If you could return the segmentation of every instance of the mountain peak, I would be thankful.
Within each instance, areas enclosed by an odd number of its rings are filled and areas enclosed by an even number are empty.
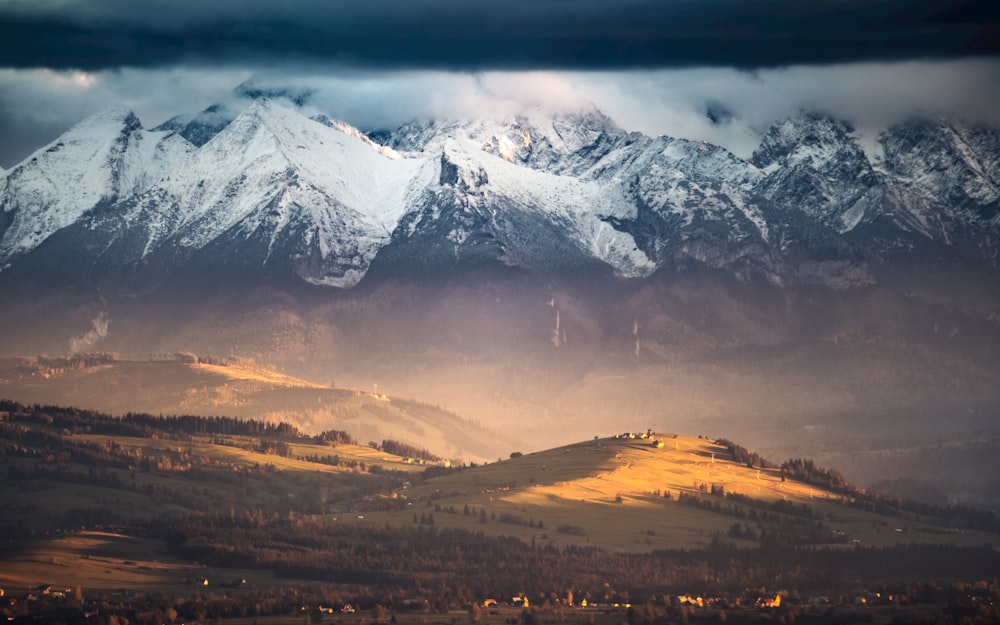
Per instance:
[[[260,97],[249,104],[243,114],[246,115],[254,115],[264,117],[269,117],[275,114],[279,114],[288,109],[278,104],[272,99],[268,97]]]
[[[254,100],[267,99],[284,99],[297,106],[304,106],[314,94],[314,89],[293,86],[271,87],[257,84],[253,76],[236,87],[233,92],[237,97]]]
[[[882,211],[883,181],[874,170],[851,125],[846,122],[821,113],[807,112],[778,122],[768,130],[750,161],[766,175],[756,191],[776,204],[788,216],[804,214],[841,234],[851,231],[863,222],[874,220]]]
[[[318,127],[323,125],[303,114],[300,110],[290,107],[286,103],[267,97],[262,97],[253,101],[232,123],[240,122],[245,124],[249,121],[266,127],[274,134],[279,142],[285,143],[288,137],[283,134],[291,131],[298,133],[308,130],[316,133]]]
[[[109,205],[119,199],[140,193],[160,179],[193,150],[193,146],[174,134],[144,130],[135,114],[125,107],[115,105],[87,118],[21,163],[5,177],[0,193],[6,226],[0,230],[0,263],[33,249],[55,232],[76,222],[87,212],[100,205]]]
[[[251,103],[236,119],[152,190],[124,206],[128,234],[110,236],[135,241],[115,249],[125,263],[168,264],[178,260],[229,271],[286,270],[309,282],[349,288],[361,280],[377,250],[386,243],[406,207],[412,179],[420,173],[427,159],[389,159],[375,151],[363,139],[325,125],[274,99],[262,98]]]
[[[756,166],[765,170],[779,164],[788,165],[803,164],[813,167],[821,167],[844,148],[863,156],[863,151],[854,136],[854,127],[847,122],[822,113],[804,112],[798,116],[787,118],[776,123],[765,133],[760,145],[753,153],[750,161]]]
[[[113,105],[97,112],[86,118],[71,128],[67,134],[76,133],[81,133],[93,130],[99,133],[104,133],[110,128],[120,128],[122,132],[127,133],[142,129],[141,122],[132,110],[124,106],[118,105]]]
[[[483,151],[508,162],[551,173],[580,175],[589,170],[615,146],[627,140],[630,135],[592,104],[571,111],[555,111],[538,107],[523,110],[513,115],[471,120],[415,120],[405,124],[392,133],[391,147],[397,150],[412,152],[437,152],[450,138],[474,142]]]
[[[540,127],[565,127],[582,128],[589,131],[604,132],[611,134],[623,134],[624,132],[618,124],[592,103],[588,103],[578,108],[558,111],[537,107],[529,108],[514,116],[515,123],[534,125]]]
[[[201,147],[226,127],[238,115],[238,111],[234,111],[229,105],[217,103],[209,106],[197,114],[189,114],[174,116],[153,129],[157,131],[170,131],[175,132],[197,147]]]
[[[968,209],[966,217],[969,221],[991,220],[1000,214],[1000,132],[991,128],[969,125],[938,118],[914,120],[895,125],[882,134],[879,139],[885,153],[885,165],[887,172],[897,178],[902,186],[925,198],[936,198],[949,206]]]

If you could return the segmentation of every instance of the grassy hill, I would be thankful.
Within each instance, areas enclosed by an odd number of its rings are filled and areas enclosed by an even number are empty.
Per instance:
[[[662,549],[698,549],[722,543],[749,549],[777,544],[885,547],[908,542],[976,545],[996,541],[997,535],[969,528],[986,526],[978,521],[965,522],[929,506],[907,505],[840,481],[828,479],[837,472],[803,471],[801,463],[780,467],[748,463],[736,458],[744,450],[725,442],[667,434],[640,433],[601,438],[468,469],[417,484],[404,492],[409,506],[367,515],[370,523],[405,524],[433,512],[435,525],[516,536],[543,546],[590,545],[617,552],[641,552]],[[794,471],[807,479],[795,479]]]
[[[432,524],[559,547],[578,545],[623,552],[702,548],[722,544],[751,549],[774,544],[886,546],[914,542],[978,545],[996,540],[997,522],[990,513],[903,503],[850,485],[838,474],[799,461],[776,467],[733,443],[671,434],[626,433],[526,455],[514,452],[508,460],[456,467],[415,446],[389,441],[384,450],[358,444],[347,432],[334,430],[318,435],[306,435],[293,426],[233,418],[162,417],[135,415],[117,419],[96,412],[8,403],[1,426],[6,478],[0,523],[13,532],[121,524],[162,516],[252,510],[277,511],[324,517],[353,512],[352,523],[374,527],[403,527]]]
[[[388,489],[425,468],[422,460],[408,459],[357,443],[342,431],[330,431],[311,438],[292,427],[230,418],[157,417],[139,414],[118,420],[95,412],[2,402],[0,428],[5,474],[0,524],[12,536],[88,526],[123,526],[134,522],[171,515],[217,513],[239,510],[293,511],[305,514],[327,514],[355,506],[363,496]]]
[[[115,414],[142,412],[154,414],[224,415],[293,424],[305,431],[316,432],[333,428],[348,431],[360,441],[403,440],[446,457],[484,460],[507,454],[518,442],[502,438],[483,427],[440,408],[378,393],[376,388],[361,390],[324,386],[271,371],[245,362],[226,359],[203,359],[187,353],[146,360],[122,360],[111,354],[94,354],[68,357],[0,358],[0,396],[23,402],[69,405]]]
[[[525,594],[541,601],[570,589],[593,602],[621,604],[634,597],[657,601],[655,610],[675,616],[665,593],[711,592],[729,607],[758,599],[765,588],[786,588],[792,594],[893,587],[922,593],[915,581],[950,579],[973,584],[997,571],[998,520],[990,513],[906,504],[852,487],[837,474],[798,460],[777,467],[731,442],[648,432],[605,437],[489,463],[454,466],[404,442],[386,441],[382,449],[358,444],[347,432],[332,430],[311,436],[290,425],[227,417],[177,417],[136,414],[115,418],[93,411],[0,401],[0,586],[26,597],[29,589],[46,588],[42,604],[0,603],[0,613],[13,617],[99,609],[136,617],[139,609],[176,611],[191,621],[211,615],[260,614],[298,623],[310,605],[393,605],[398,612],[466,609],[471,601]]]

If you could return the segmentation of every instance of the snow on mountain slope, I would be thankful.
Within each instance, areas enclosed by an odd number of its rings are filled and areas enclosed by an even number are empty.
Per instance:
[[[407,205],[411,187],[425,187],[435,171],[426,159],[387,159],[364,142],[323,125],[269,100],[258,100],[163,182],[126,207],[124,221],[130,234],[117,243],[115,253],[130,248],[135,261],[154,256],[191,256],[217,248],[231,252],[238,249],[242,264],[262,266],[290,264],[301,277],[312,282],[343,287],[353,286],[363,275],[378,249],[386,242]]]
[[[517,211],[545,222],[558,231],[585,256],[606,263],[621,277],[641,277],[655,270],[655,265],[639,248],[631,235],[615,228],[612,222],[635,218],[636,207],[626,199],[623,189],[618,185],[557,175],[514,165],[481,150],[477,142],[466,139],[452,139],[443,146],[444,159],[468,175],[474,171],[477,179],[475,192],[466,194],[491,217],[492,229],[498,233],[512,262],[524,266],[551,266],[560,264],[562,259],[554,258],[543,240],[525,241],[540,233],[524,229],[517,231],[504,227],[505,212]],[[472,233],[457,229],[450,234],[459,245]]]
[[[379,271],[418,266],[427,268],[496,263],[546,271],[596,269],[632,279],[693,261],[740,275],[763,275],[777,283],[800,278],[839,285],[868,283],[872,277],[865,264],[933,250],[996,266],[1000,220],[1000,133],[940,120],[899,125],[882,134],[879,170],[874,169],[850,124],[819,114],[803,114],[772,126],[749,162],[709,143],[626,132],[594,108],[571,113],[534,110],[500,120],[411,122],[375,141],[350,125],[319,115],[307,119],[296,99],[278,89],[281,102],[261,97],[238,116],[222,105],[163,123],[159,132],[145,131],[128,111],[114,110],[86,121],[0,178],[0,263],[9,264],[49,240],[34,256],[38,273],[59,265],[59,258],[88,268],[86,275],[230,271],[236,274],[285,273],[313,283],[350,288],[375,264]],[[197,148],[169,129],[189,135]],[[252,89],[239,97],[261,96]]]
[[[325,115],[317,115],[310,118],[328,127],[332,128],[366,143],[379,153],[388,158],[393,159],[400,159],[407,156],[392,148],[378,143],[370,137],[358,129],[340,120],[334,120]]]
[[[195,146],[200,147],[209,141],[226,127],[238,116],[239,112],[224,104],[214,104],[194,115],[179,115],[171,118],[153,129],[155,131],[175,131]]]
[[[676,243],[686,237],[680,230],[693,225],[703,233],[703,223],[714,222],[731,233],[721,239],[744,240],[747,232],[766,238],[768,228],[761,212],[746,196],[762,177],[757,168],[721,148],[706,143],[662,137],[652,139],[638,133],[628,133],[594,108],[574,113],[557,113],[536,109],[504,120],[410,122],[391,135],[390,144],[401,150],[435,150],[452,140],[475,146],[480,153],[532,170],[582,182],[593,182],[615,190],[616,202],[630,205],[629,211],[606,211],[599,220],[614,224],[615,234],[637,241],[645,261],[625,260],[618,252],[618,260],[609,263],[622,275],[647,273],[646,262],[659,264],[667,260]],[[630,270],[622,270],[633,262],[637,262]],[[610,258],[597,254],[606,263]],[[595,206],[608,205],[599,201]]]
[[[449,139],[466,139],[478,144],[483,151],[510,162],[547,172],[587,179],[620,178],[636,174],[655,160],[668,167],[694,177],[718,179],[744,186],[755,184],[760,177],[755,168],[722,148],[702,142],[660,137],[653,139],[639,133],[625,131],[593,106],[574,113],[558,113],[534,108],[522,114],[505,119],[460,121],[414,121],[402,126],[390,135],[390,145],[402,151],[436,151]]]
[[[502,119],[412,121],[392,132],[390,145],[397,150],[431,152],[440,150],[447,141],[457,139],[473,141],[480,150],[509,162],[552,173],[588,178],[587,172],[600,166],[600,159],[616,148],[637,141],[648,143],[649,139],[637,133],[628,134],[610,119],[595,109],[591,108],[577,113],[556,113],[535,108],[522,114]]]
[[[852,125],[824,114],[807,113],[773,124],[748,163],[720,147],[701,142],[628,133],[595,109],[566,114],[532,109],[520,115],[500,120],[411,122],[390,135],[389,143],[401,150],[434,150],[453,138],[471,141],[484,153],[535,170],[620,186],[638,211],[634,219],[609,218],[618,230],[631,233],[646,256],[659,266],[680,253],[717,266],[752,264],[776,269],[775,258],[784,257],[794,266],[836,259],[867,283],[871,278],[860,259],[863,254],[879,259],[881,246],[914,248],[913,234],[943,245],[988,259],[995,257],[997,232],[983,232],[982,219],[999,221],[1000,134],[992,130],[945,123],[927,132],[896,129],[881,138],[887,154],[883,170],[874,169]]]
[[[885,168],[898,185],[922,197],[941,204],[968,211],[964,218],[968,221],[989,220],[1000,216],[1000,132],[989,128],[974,127],[939,119],[935,120],[916,120],[894,126],[881,135],[880,140],[885,152]]]
[[[174,133],[145,131],[134,114],[124,108],[116,107],[102,112],[79,123],[55,141],[37,152],[8,172],[0,183],[0,263],[7,264],[14,257],[30,251],[55,232],[78,221],[84,214],[98,206],[109,205],[120,198],[132,196],[150,187],[194,151],[193,145]]]
[[[882,182],[868,160],[850,125],[825,115],[811,113],[784,120],[771,127],[750,160],[766,174],[756,187],[756,192],[783,208],[801,212],[829,226],[841,234],[848,232],[864,220],[872,220],[881,211]]]
[[[660,137],[647,146],[641,155],[634,158],[615,175],[616,179],[631,181],[637,202],[665,218],[676,222],[682,227],[690,226],[697,221],[714,221],[729,226],[733,238],[740,239],[745,237],[741,230],[755,230],[760,237],[767,238],[768,230],[766,220],[750,197],[750,192],[761,179],[761,174],[755,167],[724,149],[707,143]]]

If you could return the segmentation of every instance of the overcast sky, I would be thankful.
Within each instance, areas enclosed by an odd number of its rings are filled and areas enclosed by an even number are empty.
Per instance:
[[[628,130],[710,140],[746,157],[769,123],[803,109],[820,109],[848,119],[871,137],[887,124],[912,115],[947,114],[1000,125],[1000,27],[991,1],[709,0],[307,0],[279,3],[269,0],[0,0],[0,166],[10,167],[84,117],[114,103],[132,107],[147,126],[231,98],[232,88],[251,77],[262,84],[290,84],[311,89],[314,106],[364,128],[387,128],[413,117],[509,114],[528,104],[570,109],[592,102]]]

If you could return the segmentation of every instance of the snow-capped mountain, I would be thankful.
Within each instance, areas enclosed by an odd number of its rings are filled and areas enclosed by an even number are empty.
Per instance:
[[[655,270],[655,265],[637,245],[631,235],[615,227],[613,223],[635,218],[635,207],[627,201],[621,186],[553,174],[521,167],[482,151],[478,143],[464,138],[447,140],[441,147],[436,184],[426,187],[418,202],[403,215],[384,254],[395,262],[409,262],[428,267],[447,267],[457,264],[491,262],[536,270],[553,271],[600,265],[624,277],[643,277]]]
[[[409,122],[390,134],[389,145],[398,150],[412,152],[440,150],[443,144],[451,139],[460,138],[475,142],[483,151],[509,162],[547,172],[584,178],[595,178],[608,169],[608,165],[601,162],[618,148],[638,142],[649,142],[648,138],[638,133],[627,134],[610,119],[594,108],[577,113],[557,113],[536,109],[524,114],[498,120],[425,120]],[[615,161],[621,165],[620,155]]]
[[[629,237],[654,267],[684,256],[730,265],[741,252],[725,249],[731,244],[741,245],[749,238],[759,241],[766,236],[767,224],[748,194],[761,177],[757,168],[719,147],[705,143],[661,137],[655,139],[622,130],[609,118],[593,108],[572,114],[536,110],[501,121],[433,121],[408,123],[390,135],[392,147],[406,152],[434,150],[457,137],[479,147],[480,151],[524,168],[606,186],[621,194],[630,211],[608,212],[601,218]],[[711,243],[705,241],[708,231],[713,231]]]
[[[994,220],[1000,213],[1000,131],[983,127],[974,127],[941,119],[912,121],[891,128],[880,137],[885,154],[884,168],[897,185],[921,197],[966,212],[966,218],[973,221]]]
[[[147,192],[122,203],[115,217],[96,220],[96,228],[110,241],[104,254],[120,265],[174,266],[194,260],[248,268],[277,267],[291,270],[309,282],[344,287],[352,286],[363,276],[372,258],[389,238],[402,213],[436,173],[430,159],[387,159],[362,141],[314,121],[268,100],[259,100],[251,106],[170,175]]]
[[[232,121],[238,117],[244,108],[254,101],[260,99],[270,99],[286,102],[295,107],[300,107],[306,104],[312,95],[311,91],[307,89],[272,88],[258,86],[251,77],[232,90],[233,103],[214,103],[198,113],[177,115],[155,127],[153,131],[171,131],[179,134],[197,147],[201,147],[227,127]]]
[[[0,181],[0,266],[8,264],[16,257],[26,254],[58,230],[77,223],[86,215],[98,209],[107,209],[119,200],[133,197],[148,189],[195,150],[194,146],[175,133],[143,130],[137,116],[121,107],[105,111],[80,123],[51,144],[33,154],[8,172]]]
[[[756,193],[782,208],[801,212],[842,234],[853,229],[862,221],[874,218],[880,211],[882,181],[872,168],[850,125],[825,115],[807,114],[800,117],[782,121],[769,129],[750,161],[766,174],[755,188]]]
[[[156,131],[175,132],[197,147],[201,147],[222,131],[239,115],[239,111],[223,104],[213,104],[197,114],[175,116],[152,129]]]
[[[135,116],[119,108],[87,120],[1,177],[0,259],[15,268],[74,249],[74,266],[88,276],[125,273],[150,279],[178,272],[292,275],[311,283],[348,289],[375,268],[381,275],[486,263],[546,272],[596,270],[631,279],[694,262],[747,278],[756,274],[778,284],[805,280],[840,288],[872,283],[872,264],[927,250],[923,242],[995,271],[1000,230],[1000,140],[996,131],[942,121],[914,122],[888,129],[880,138],[884,156],[872,163],[849,124],[824,115],[806,113],[773,125],[749,161],[708,143],[626,132],[594,108],[561,114],[537,110],[502,120],[414,121],[375,140],[344,122],[306,113],[283,93],[281,102],[260,97],[239,113],[219,105],[189,117],[176,117],[151,131],[143,130]]]

